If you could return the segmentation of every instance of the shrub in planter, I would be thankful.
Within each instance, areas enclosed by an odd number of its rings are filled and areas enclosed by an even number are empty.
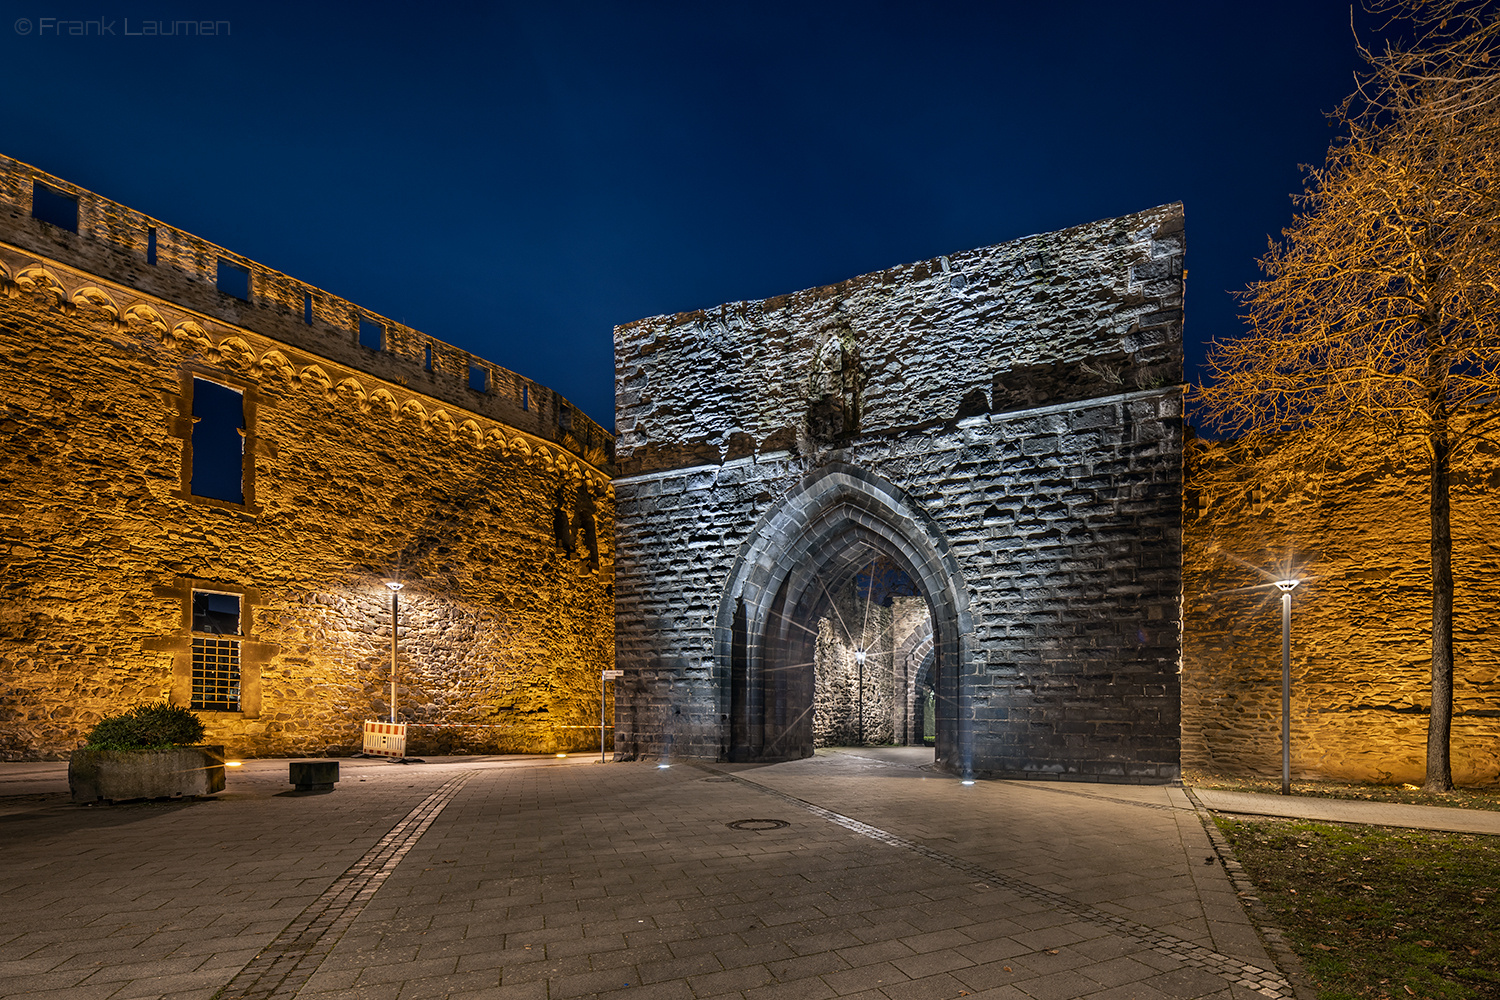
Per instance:
[[[206,727],[189,709],[164,703],[137,705],[122,714],[102,718],[85,737],[85,748],[105,750],[156,750],[197,744],[203,737]]]
[[[137,706],[121,714],[102,719],[87,735],[85,745],[71,755],[69,770],[70,789],[75,802],[213,794],[225,788],[223,747],[195,745],[205,732],[201,721],[186,708],[160,703]]]

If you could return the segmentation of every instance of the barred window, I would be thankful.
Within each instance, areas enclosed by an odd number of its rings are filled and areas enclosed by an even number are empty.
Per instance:
[[[192,594],[192,647],[193,651],[191,708],[204,710],[239,711],[240,704],[241,595],[195,590]]]

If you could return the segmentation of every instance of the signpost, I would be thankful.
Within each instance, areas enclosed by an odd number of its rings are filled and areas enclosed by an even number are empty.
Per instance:
[[[601,672],[601,715],[600,728],[601,750],[601,763],[605,763],[605,732],[606,724],[605,717],[606,695],[606,682],[623,677],[624,671],[619,669],[606,669]]]

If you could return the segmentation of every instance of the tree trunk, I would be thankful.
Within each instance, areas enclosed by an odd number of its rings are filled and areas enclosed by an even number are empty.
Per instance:
[[[1453,789],[1450,759],[1450,736],[1453,701],[1453,605],[1454,585],[1451,562],[1452,550],[1449,492],[1452,442],[1446,420],[1440,419],[1431,433],[1432,456],[1430,521],[1431,533],[1432,621],[1431,640],[1431,709],[1429,723],[1424,792],[1445,792]]]

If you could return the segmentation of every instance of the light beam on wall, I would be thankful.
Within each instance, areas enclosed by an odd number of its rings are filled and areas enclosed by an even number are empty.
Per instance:
[[[390,668],[391,682],[390,721],[393,725],[397,723],[397,662],[398,640],[397,634],[398,622],[398,595],[404,584],[397,579],[384,582],[391,592],[391,627],[392,631],[391,646],[391,664]]]

